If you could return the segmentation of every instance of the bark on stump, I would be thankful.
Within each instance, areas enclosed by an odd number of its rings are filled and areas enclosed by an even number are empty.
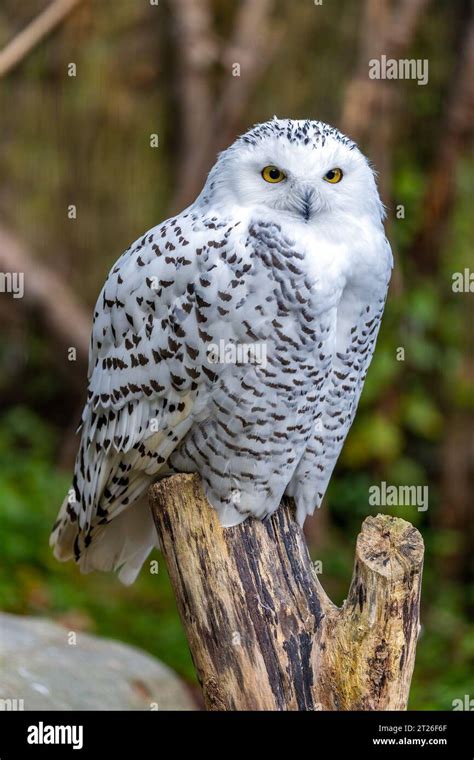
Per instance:
[[[208,710],[406,710],[419,628],[419,609],[424,545],[420,534],[408,521],[384,515],[366,518],[357,540],[354,570],[348,596],[341,609],[335,606],[321,587],[290,502],[283,502],[275,514],[264,522],[251,519],[233,528],[223,529],[203,493],[198,475],[176,475],[156,483],[150,491],[151,507],[174,592]]]

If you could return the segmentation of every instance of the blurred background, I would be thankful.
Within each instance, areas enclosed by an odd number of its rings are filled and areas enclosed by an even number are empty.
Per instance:
[[[351,575],[355,540],[364,517],[382,511],[405,518],[421,529],[426,545],[421,632],[410,703],[412,709],[452,709],[452,701],[474,693],[474,524],[471,507],[474,470],[473,419],[473,314],[469,278],[473,247],[474,15],[471,1],[415,0],[239,0],[55,0],[2,0],[0,11],[0,144],[0,272],[24,272],[24,298],[0,292],[0,609],[11,613],[47,616],[70,627],[136,644],[166,662],[192,685],[195,675],[163,563],[157,576],[144,572],[130,589],[106,574],[81,576],[75,566],[56,563],[48,548],[48,534],[70,480],[77,443],[75,433],[85,395],[87,348],[93,306],[110,267],[122,251],[144,231],[185,206],[197,194],[217,152],[254,123],[274,116],[319,119],[339,127],[357,140],[378,171],[396,265],[380,336],[356,419],[335,472],[323,508],[306,526],[312,557],[323,562],[322,584],[337,605],[344,601]],[[369,487],[380,483],[429,486],[429,509],[398,505],[380,508],[369,503]],[[370,79],[369,60],[379,57],[428,60],[429,82],[423,86],[414,79]],[[452,288],[458,272],[464,286]]]

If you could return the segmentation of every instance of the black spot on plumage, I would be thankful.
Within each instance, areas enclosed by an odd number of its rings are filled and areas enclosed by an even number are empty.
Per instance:
[[[202,341],[206,343],[207,343],[213,340],[212,335],[209,334],[199,328],[198,329],[198,333]]]
[[[196,360],[199,355],[199,350],[196,349],[189,345],[190,344],[185,343],[185,347],[187,352],[191,359]]]
[[[150,384],[152,388],[156,393],[160,393],[164,391],[165,390],[165,386],[160,385],[156,380],[152,379],[151,378],[150,383]]]
[[[217,379],[217,375],[206,367],[204,364],[201,369],[211,382],[215,382]]]
[[[173,324],[172,327],[174,332],[176,336],[180,338],[184,338],[186,335],[186,333],[182,327],[178,324]]]
[[[66,511],[69,517],[71,522],[75,522],[76,521],[78,516],[72,505],[73,504],[68,503],[66,509]],[[55,529],[53,525],[53,530]],[[57,521],[58,523],[61,521]]]
[[[185,379],[176,375],[172,373],[170,373],[170,377],[173,384],[174,385],[179,387],[180,386],[184,383],[185,383]]]
[[[210,307],[211,304],[209,303],[198,294],[196,292],[196,302],[200,309],[201,308],[206,308]]]

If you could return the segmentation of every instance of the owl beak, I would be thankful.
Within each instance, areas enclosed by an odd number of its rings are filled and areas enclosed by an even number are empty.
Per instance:
[[[309,220],[315,210],[315,192],[312,186],[306,186],[301,189],[299,208],[299,212],[305,221]]]

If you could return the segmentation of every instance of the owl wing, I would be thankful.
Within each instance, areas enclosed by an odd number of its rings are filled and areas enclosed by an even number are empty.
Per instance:
[[[232,247],[236,244],[234,229],[240,224],[231,219],[198,219],[196,215],[185,213],[149,231],[123,254],[109,274],[96,305],[89,357],[88,395],[82,418],[82,434],[72,486],[53,528],[51,542],[59,559],[83,558],[84,553],[105,529],[110,535],[112,518],[121,529],[120,516],[145,493],[151,482],[163,468],[169,456],[189,430],[194,419],[206,418],[208,390],[215,378],[212,364],[207,361],[207,345],[212,338],[241,339],[230,320],[223,320],[219,305],[225,306],[239,257]],[[101,569],[118,566],[121,556],[107,554],[102,546]],[[225,247],[233,251],[234,268],[215,252],[222,253]],[[94,569],[83,559],[83,570]],[[97,556],[94,567],[99,567]]]

